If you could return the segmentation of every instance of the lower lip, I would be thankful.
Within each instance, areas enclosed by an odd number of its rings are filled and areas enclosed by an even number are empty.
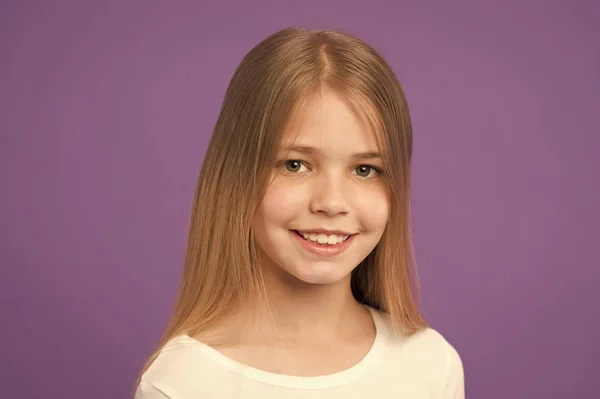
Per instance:
[[[290,230],[290,232],[297,241],[302,248],[308,252],[323,257],[332,257],[338,255],[346,250],[351,244],[354,238],[354,235],[349,236],[346,240],[340,243],[329,245],[331,244],[321,244],[308,240],[306,240],[301,237],[294,231]]]

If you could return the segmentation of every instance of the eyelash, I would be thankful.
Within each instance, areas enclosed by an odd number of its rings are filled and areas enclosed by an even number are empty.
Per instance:
[[[378,167],[372,165],[366,164],[358,164],[353,170],[360,167],[367,167],[375,171],[377,171],[376,172],[378,176],[373,177],[369,177],[357,176],[359,177],[370,180],[382,175],[382,170]],[[308,165],[303,161],[295,159],[286,159],[288,160],[284,160],[277,163],[277,168],[285,168],[285,165],[289,162],[298,162],[308,168]],[[285,173],[289,175],[294,175],[298,173],[299,172],[291,172],[287,170],[284,170],[284,174]]]

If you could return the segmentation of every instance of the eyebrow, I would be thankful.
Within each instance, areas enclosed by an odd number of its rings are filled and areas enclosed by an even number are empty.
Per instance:
[[[290,145],[281,147],[281,151],[292,151],[312,155],[319,155],[320,151],[316,148],[308,146],[297,146],[299,145],[289,146]],[[380,158],[382,158],[381,152],[374,151],[369,151],[353,154],[352,157],[354,159]]]

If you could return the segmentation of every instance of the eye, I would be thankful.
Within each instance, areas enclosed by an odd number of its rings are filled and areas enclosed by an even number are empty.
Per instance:
[[[302,161],[296,160],[288,160],[283,163],[285,167],[287,172],[294,173],[302,172],[305,170],[301,170],[302,168],[306,169],[306,167],[303,163]]]
[[[377,176],[380,173],[378,169],[372,166],[368,165],[358,165],[354,170],[358,176],[365,178],[373,178]]]

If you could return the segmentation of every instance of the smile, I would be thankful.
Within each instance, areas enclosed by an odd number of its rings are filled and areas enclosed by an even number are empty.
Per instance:
[[[348,234],[327,234],[316,232],[304,232],[296,231],[297,234],[307,240],[321,244],[325,244],[332,245],[344,242],[350,235]]]
[[[345,235],[305,232],[300,232],[296,230],[289,230],[295,240],[303,250],[313,254],[325,257],[329,257],[338,255],[346,250],[352,243],[356,234],[352,235],[343,234]]]

